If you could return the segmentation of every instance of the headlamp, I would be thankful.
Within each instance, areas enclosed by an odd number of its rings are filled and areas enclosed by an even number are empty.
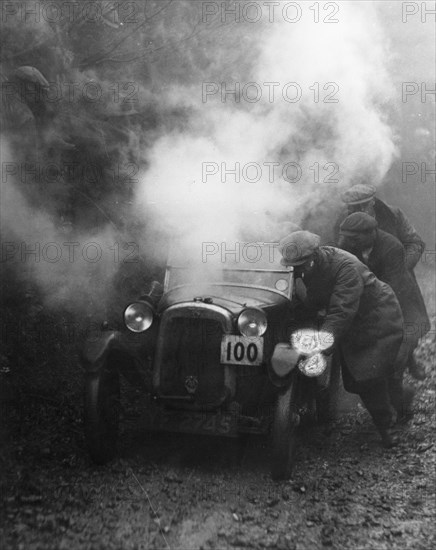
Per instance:
[[[267,328],[267,319],[265,314],[262,310],[255,308],[247,308],[240,313],[237,322],[238,328],[240,332],[243,336],[250,337],[257,337],[262,336],[265,332]]]
[[[302,373],[309,377],[313,377],[320,376],[325,370],[327,366],[327,362],[326,359],[322,353],[317,353],[305,359],[300,361],[298,365],[299,368]]]
[[[301,329],[291,334],[291,343],[294,349],[301,354],[306,355],[313,355],[332,347],[334,343],[334,339],[332,334],[326,331],[319,331],[312,329]]]
[[[144,302],[136,302],[131,304],[125,309],[124,314],[124,321],[127,328],[131,331],[135,333],[140,333],[146,331],[151,325],[153,321],[153,309],[148,303]]]
[[[334,339],[332,334],[326,331],[318,331],[314,329],[302,329],[295,332],[291,336],[291,343],[294,349],[303,356],[298,363],[299,370],[305,375],[309,377],[313,377],[320,376],[325,370],[327,366],[327,361],[322,352],[332,347],[334,343]]]

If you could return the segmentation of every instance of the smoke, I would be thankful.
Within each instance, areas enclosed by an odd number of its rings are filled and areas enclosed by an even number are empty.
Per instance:
[[[244,55],[251,63],[243,65],[245,80],[239,79],[223,65],[216,74],[215,80],[173,85],[161,100],[190,111],[189,124],[161,136],[147,154],[148,169],[142,173],[136,196],[140,208],[158,210],[164,226],[169,233],[199,247],[202,241],[270,240],[282,237],[273,222],[288,220],[297,223],[314,207],[328,207],[332,199],[338,203],[340,190],[354,183],[365,181],[380,185],[397,152],[394,132],[387,120],[394,90],[387,68],[390,54],[376,8],[372,3],[340,2],[339,23],[328,24],[316,23],[307,11],[298,23],[291,25],[279,17],[272,23],[265,22],[257,27],[258,47],[254,55],[248,47]],[[235,32],[245,33],[247,29],[241,25]],[[208,51],[212,60],[216,52]]]
[[[68,29],[42,20],[35,24],[10,15],[3,29],[2,79],[21,65],[33,65],[63,92],[62,100],[48,105],[48,122],[38,134],[35,115],[21,102],[2,108],[7,122],[1,146],[2,161],[20,166],[27,162],[97,168],[101,173],[93,179],[64,173],[54,182],[23,184],[18,174],[2,180],[1,230],[7,253],[21,278],[36,282],[48,306],[91,311],[111,300],[114,281],[126,267],[124,260],[132,250],[145,261],[127,265],[140,271],[145,263],[149,273],[166,259],[169,239],[177,239],[192,257],[200,261],[203,242],[212,242],[259,241],[275,241],[283,237],[284,222],[299,223],[329,239],[335,211],[341,207],[340,191],[359,181],[381,186],[399,151],[398,80],[412,78],[402,66],[402,55],[407,51],[409,66],[414,62],[408,43],[423,36],[423,25],[407,25],[407,42],[400,42],[404,27],[395,3],[340,2],[332,24],[323,21],[335,3],[318,2],[319,23],[309,3],[301,2],[302,17],[294,23],[284,20],[280,5],[272,22],[262,2],[263,18],[258,22],[222,17],[223,2],[212,3],[218,12],[205,22],[202,2],[165,2],[147,1],[147,18],[137,25],[99,24],[79,20]],[[83,96],[84,84],[93,82],[102,93],[96,101]],[[25,253],[23,263],[22,242],[31,247],[40,242],[39,261]],[[67,101],[68,83],[76,82],[79,96],[75,101]],[[61,217],[72,221],[72,233],[66,234]],[[420,76],[426,71],[420,55]],[[238,2],[240,15],[246,2]]]
[[[68,228],[61,226],[43,210],[35,209],[19,189],[18,182],[9,177],[1,182],[0,193],[2,201],[1,223],[2,235],[2,262],[13,268],[17,279],[25,284],[31,281],[36,284],[44,299],[45,306],[53,310],[61,309],[80,314],[91,311],[95,314],[103,313],[109,285],[119,266],[119,252],[117,248],[117,234],[109,224],[91,233],[79,229],[72,234]],[[11,164],[14,158],[6,141],[3,137],[0,142],[2,162]]]

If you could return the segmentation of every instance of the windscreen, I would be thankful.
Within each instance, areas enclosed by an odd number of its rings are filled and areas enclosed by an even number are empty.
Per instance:
[[[165,285],[167,290],[182,285],[229,284],[262,287],[278,291],[286,295],[290,295],[292,280],[292,271],[280,264],[281,255],[278,250],[276,243],[249,242],[251,243],[235,243],[230,246],[228,243],[203,243],[200,253],[194,254],[190,251],[174,245],[171,249],[168,260]]]

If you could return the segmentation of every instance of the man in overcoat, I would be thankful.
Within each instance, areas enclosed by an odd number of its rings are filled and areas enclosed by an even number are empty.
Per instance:
[[[430,322],[421,293],[415,278],[406,267],[404,257],[404,250],[400,242],[392,235],[379,229],[376,219],[363,212],[350,214],[342,223],[340,227],[339,246],[357,256],[378,278],[391,286],[397,296],[402,310],[405,326],[403,346],[398,360],[412,372],[415,368],[416,361],[413,353],[417,346],[420,338],[426,334],[430,327]]]
[[[357,212],[364,212],[376,219],[379,229],[388,233],[398,239],[404,248],[404,261],[406,268],[410,273],[415,282],[415,288],[414,297],[417,301],[417,308],[425,311],[425,304],[414,273],[414,269],[425,249],[425,244],[421,237],[400,208],[389,205],[376,197],[376,189],[370,185],[357,184],[351,187],[342,194],[342,199],[346,207],[336,222],[334,230],[336,243],[338,243],[340,225],[348,215]],[[413,360],[408,363],[409,372],[415,378],[422,381],[425,377],[424,367]],[[426,333],[420,333],[420,337]]]
[[[280,240],[279,248],[283,257],[281,261],[284,266],[293,266],[295,277],[303,280],[307,290],[303,306],[314,313],[325,309],[326,314],[320,329],[333,335],[335,350],[340,359],[345,390],[358,394],[371,415],[385,446],[391,446],[395,443],[390,429],[396,418],[392,403],[402,399],[401,389],[391,381],[396,379],[395,363],[403,338],[403,319],[400,306],[391,288],[377,279],[373,273],[352,254],[331,246],[319,246],[320,237],[307,231],[297,231]]]

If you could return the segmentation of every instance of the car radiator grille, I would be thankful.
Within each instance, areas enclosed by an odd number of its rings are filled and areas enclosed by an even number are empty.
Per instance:
[[[166,327],[166,333],[163,338],[164,346],[160,368],[160,392],[167,396],[186,396],[190,394],[186,386],[196,386],[196,390],[192,394],[197,404],[206,404],[216,402],[223,395],[224,387],[224,368],[220,363],[220,348],[223,331],[219,322],[208,319],[197,319],[178,317],[171,320]]]

